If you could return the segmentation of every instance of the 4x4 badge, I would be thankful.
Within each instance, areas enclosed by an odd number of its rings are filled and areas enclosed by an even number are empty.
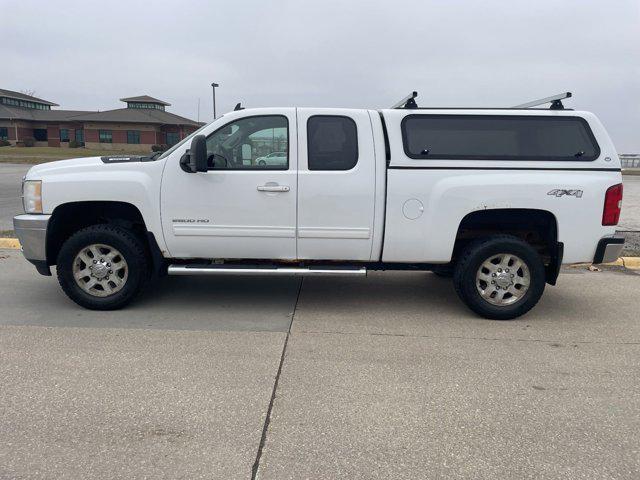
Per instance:
[[[563,189],[555,189],[551,191],[546,195],[556,196],[554,197],[570,196],[574,196],[578,198],[581,198],[583,194],[583,190],[579,190],[569,189],[571,190]]]

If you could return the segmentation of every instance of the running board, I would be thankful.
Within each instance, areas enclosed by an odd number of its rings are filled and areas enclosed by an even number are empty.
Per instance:
[[[168,268],[168,275],[254,275],[309,276],[366,276],[367,272],[366,268],[330,267],[289,267],[259,266],[241,266],[219,265],[170,265]]]

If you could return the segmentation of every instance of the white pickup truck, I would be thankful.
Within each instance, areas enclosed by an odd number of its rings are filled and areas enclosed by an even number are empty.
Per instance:
[[[14,224],[26,258],[45,276],[55,264],[61,289],[74,301],[85,308],[105,310],[123,307],[156,275],[366,275],[367,270],[425,270],[452,277],[458,295],[475,313],[491,319],[512,319],[527,312],[537,303],[547,283],[554,286],[562,263],[614,261],[621,252],[623,239],[615,235],[622,200],[621,165],[615,149],[603,126],[592,113],[566,110],[555,96],[551,108],[463,109],[416,108],[415,92],[395,108],[383,110],[308,108],[240,109],[224,115],[157,157],[94,157],[41,164],[30,169],[23,184],[25,214],[15,217]]]

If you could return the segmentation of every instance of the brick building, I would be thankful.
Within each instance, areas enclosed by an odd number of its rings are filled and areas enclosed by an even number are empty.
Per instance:
[[[27,138],[34,138],[36,146],[67,147],[72,140],[91,149],[122,149],[145,152],[150,150],[152,145],[173,145],[201,126],[198,122],[171,113],[165,110],[171,104],[146,95],[120,99],[127,104],[126,108],[103,111],[56,110],[57,104],[32,96],[7,90],[0,89],[0,139],[7,140],[13,144],[24,142]]]

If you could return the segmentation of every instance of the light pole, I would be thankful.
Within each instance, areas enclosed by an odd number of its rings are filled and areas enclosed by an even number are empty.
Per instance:
[[[216,109],[215,92],[215,88],[220,86],[216,83],[211,83],[213,94],[213,107],[214,121],[216,118]]]

